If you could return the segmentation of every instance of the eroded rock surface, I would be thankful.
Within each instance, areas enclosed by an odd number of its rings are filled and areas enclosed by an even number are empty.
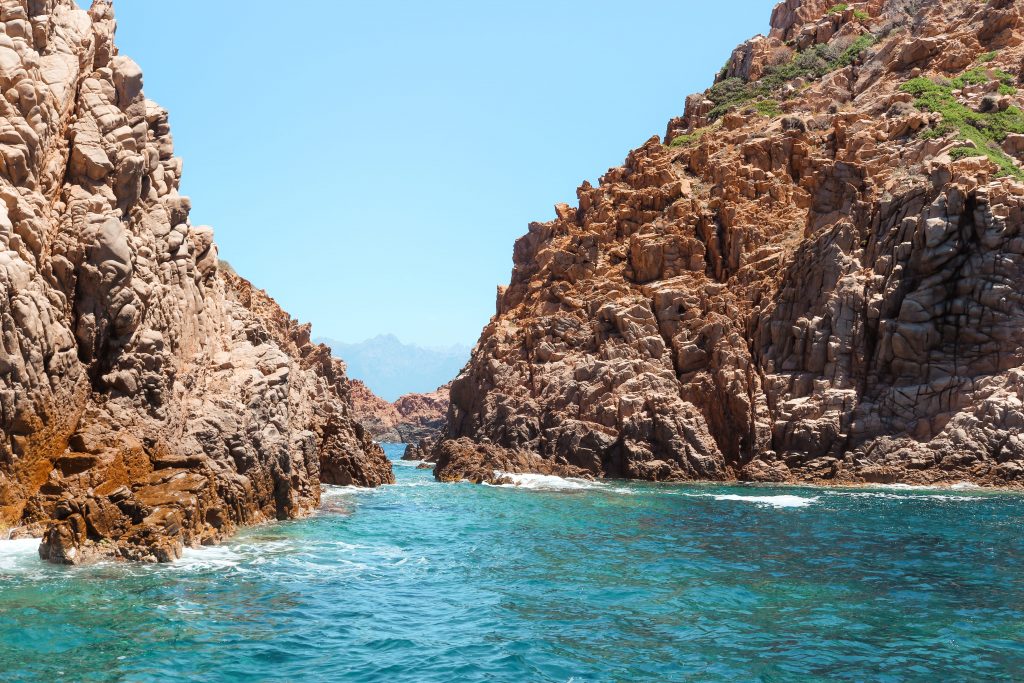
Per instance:
[[[362,381],[352,379],[352,401],[356,420],[363,425],[370,437],[381,442],[417,444],[424,440],[435,440],[443,434],[449,403],[450,383],[428,394],[405,394],[391,404],[374,394]]]
[[[189,200],[178,193],[182,161],[174,156],[167,112],[144,97],[141,69],[113,46],[114,20],[110,2],[98,0],[85,12],[71,0],[1,0],[0,5],[0,399],[0,529],[43,536],[40,555],[55,562],[74,563],[100,556],[153,561],[174,559],[185,546],[219,541],[242,524],[300,516],[318,506],[321,482],[372,486],[393,480],[388,461],[352,419],[345,368],[269,298],[247,282],[220,269],[211,229],[189,223]]]
[[[594,185],[582,184],[578,207],[558,206],[556,221],[532,224],[515,246],[511,285],[499,291],[496,315],[485,329],[470,363],[452,386],[446,442],[437,445],[439,478],[480,480],[509,463],[507,453],[532,453],[544,462],[516,461],[536,471],[574,467],[599,477],[778,481],[1024,484],[1024,177],[1019,160],[1024,117],[1020,110],[1024,29],[1019,1],[883,0],[848,4],[787,0],[772,13],[770,32],[739,47],[711,90],[687,98],[685,115],[670,122],[666,139],[652,138]]]

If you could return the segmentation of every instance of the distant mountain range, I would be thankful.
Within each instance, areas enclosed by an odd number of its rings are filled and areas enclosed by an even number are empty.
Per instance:
[[[471,348],[467,346],[454,346],[443,349],[432,349],[404,343],[393,335],[386,334],[358,343],[348,343],[322,338],[315,340],[331,347],[333,354],[346,362],[349,377],[361,380],[378,396],[391,403],[407,393],[429,393],[453,379],[469,359]]]

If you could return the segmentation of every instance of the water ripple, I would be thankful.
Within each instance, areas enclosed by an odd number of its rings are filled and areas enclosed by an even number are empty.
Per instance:
[[[261,681],[267,680],[462,681],[1008,680],[1024,674],[1024,584],[1018,569],[1024,560],[1024,496],[967,489],[758,487],[595,482],[517,475],[514,486],[437,485],[427,470],[399,467],[397,484],[376,490],[325,486],[325,507],[310,519],[250,528],[226,545],[189,551],[172,566],[103,565],[75,568],[48,567],[38,562],[36,541],[0,541],[0,680]]]

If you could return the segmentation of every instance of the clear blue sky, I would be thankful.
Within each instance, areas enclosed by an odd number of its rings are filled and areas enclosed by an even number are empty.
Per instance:
[[[185,159],[183,191],[193,199],[192,223],[213,225],[222,256],[301,320],[314,322],[314,335],[355,342],[388,331],[419,345],[473,344],[494,310],[495,286],[509,281],[513,243],[533,220],[551,220],[556,202],[576,203],[575,188],[586,178],[592,182],[653,134],[663,135],[667,119],[682,113],[685,95],[706,88],[735,45],[766,28],[774,0],[733,0],[711,3],[676,0],[522,0],[512,3],[442,0],[428,2],[308,0],[297,4],[266,0],[115,0],[120,50],[144,67],[146,95],[169,108],[177,153]]]

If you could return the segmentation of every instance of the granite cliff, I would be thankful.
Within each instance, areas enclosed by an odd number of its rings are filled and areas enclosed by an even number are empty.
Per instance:
[[[363,426],[369,436],[376,441],[394,443],[418,443],[425,439],[435,440],[443,434],[449,403],[448,397],[450,385],[445,385],[430,393],[422,394],[417,393],[405,394],[391,404],[378,396],[360,380],[351,380],[351,393],[354,419]]]
[[[174,560],[185,546],[218,542],[241,525],[305,515],[319,504],[320,482],[372,486],[393,481],[389,462],[353,419],[344,364],[330,357],[327,347],[310,343],[310,326],[297,324],[266,295],[219,265],[211,228],[189,223],[189,200],[178,192],[182,161],[174,156],[167,112],[143,96],[141,69],[113,46],[115,23],[110,1],[98,0],[85,12],[71,0],[1,0],[0,5],[0,327],[0,529],[42,537],[40,555],[54,562],[75,563],[98,557],[159,561]]]
[[[666,137],[650,139],[593,185],[579,187],[577,207],[559,205],[555,221],[534,224],[514,246],[511,284],[499,290],[496,315],[484,330],[469,364],[452,386],[446,440],[435,448],[438,479],[492,481],[496,470],[667,480],[691,479],[772,481],[1024,484],[1024,93],[1024,24],[1020,1],[882,0],[836,4],[830,0],[785,0],[772,11],[769,33],[739,45],[708,91],[687,97],[684,116],[670,121]]]

